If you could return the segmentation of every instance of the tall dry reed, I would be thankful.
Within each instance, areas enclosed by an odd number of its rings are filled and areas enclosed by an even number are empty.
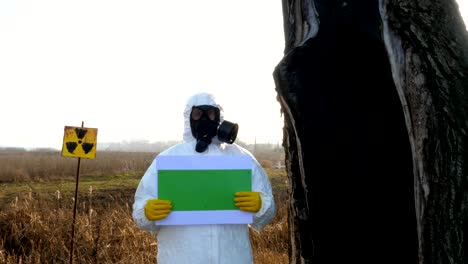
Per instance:
[[[119,190],[120,194],[115,190],[110,193],[101,193],[92,189],[80,197],[76,222],[74,254],[75,263],[155,263],[157,246],[156,240],[154,236],[139,229],[134,223],[131,217],[133,189]],[[0,263],[69,263],[70,236],[72,217],[72,197],[58,195],[52,198],[43,194],[30,192],[16,198],[0,211]],[[284,194],[276,194],[277,214],[273,222],[260,232],[250,231],[255,263],[261,264],[274,263],[287,263],[287,231],[286,208],[280,201],[284,201]]]
[[[0,213],[0,263],[64,263],[69,262],[71,234],[72,212],[70,208],[73,201],[70,197],[61,197],[56,199],[64,199],[69,202],[64,208],[58,208],[57,202],[43,196],[27,194],[14,200],[5,208]],[[74,263],[149,263],[154,262],[155,238],[136,228],[131,217],[131,205],[129,201],[119,200],[110,196],[106,203],[96,203],[97,207],[93,207],[89,200],[87,205],[82,202],[76,220],[74,255],[77,261]]]
[[[52,182],[56,180],[74,180],[76,165],[76,159],[61,157],[59,151],[31,152],[22,151],[9,153],[0,151],[0,263],[68,263],[69,259],[70,238],[73,202],[73,193],[68,190],[53,190],[42,188],[34,189],[34,182],[46,182],[46,186],[53,186]],[[131,207],[136,186],[117,186],[97,189],[90,186],[88,190],[79,194],[74,253],[75,263],[155,263],[157,246],[156,237],[139,229],[134,223],[131,217]],[[287,263],[288,231],[286,206],[287,200],[284,171],[266,169],[272,180],[277,208],[276,218],[262,232],[250,231],[255,264]],[[106,176],[121,174],[142,175],[157,153],[98,152],[95,160],[82,160],[81,175]],[[11,182],[21,185],[30,185],[29,192],[19,194],[13,193],[5,194]],[[276,160],[280,154],[276,153],[257,157],[258,160]]]

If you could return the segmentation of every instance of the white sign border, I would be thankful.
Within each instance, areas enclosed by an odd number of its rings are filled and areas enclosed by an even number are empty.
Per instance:
[[[157,170],[207,170],[224,169],[228,170],[237,169],[253,169],[253,162],[250,156],[243,155],[239,156],[161,156],[156,157],[157,166]],[[156,225],[190,225],[213,224],[251,224],[253,221],[253,213],[239,210],[213,210],[211,211],[173,211],[164,219],[155,222]],[[156,184],[158,182],[156,176]]]

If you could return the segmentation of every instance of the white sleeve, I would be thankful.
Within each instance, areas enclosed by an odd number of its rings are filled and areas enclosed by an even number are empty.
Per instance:
[[[133,213],[132,215],[135,222],[141,229],[152,232],[157,233],[159,227],[155,223],[155,221],[151,221],[147,219],[144,212],[144,208],[148,200],[157,198],[157,176],[156,159],[154,159],[152,163],[148,168],[141,180],[135,193],[133,208]]]
[[[262,204],[260,210],[254,214],[253,222],[251,225],[254,229],[258,231],[265,227],[274,218],[276,210],[275,205],[274,198],[272,193],[272,189],[270,181],[266,173],[258,162],[254,158],[254,166],[252,174],[253,180],[252,186],[252,190],[260,193]]]

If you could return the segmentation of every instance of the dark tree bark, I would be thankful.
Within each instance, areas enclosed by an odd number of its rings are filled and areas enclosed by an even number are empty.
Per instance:
[[[285,148],[291,200],[289,218],[291,240],[290,255],[291,263],[342,263],[341,259],[347,259],[346,263],[468,263],[468,37],[456,4],[453,0],[352,0],[348,1],[306,0],[283,0],[283,10],[286,45],[284,57],[275,70],[274,74],[278,95],[285,121],[283,144]]]

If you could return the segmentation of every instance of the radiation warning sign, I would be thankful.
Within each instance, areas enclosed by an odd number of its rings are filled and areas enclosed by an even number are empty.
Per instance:
[[[65,126],[63,143],[62,152],[62,156],[67,157],[87,158],[91,159],[95,159],[97,140],[97,128],[73,127]]]

